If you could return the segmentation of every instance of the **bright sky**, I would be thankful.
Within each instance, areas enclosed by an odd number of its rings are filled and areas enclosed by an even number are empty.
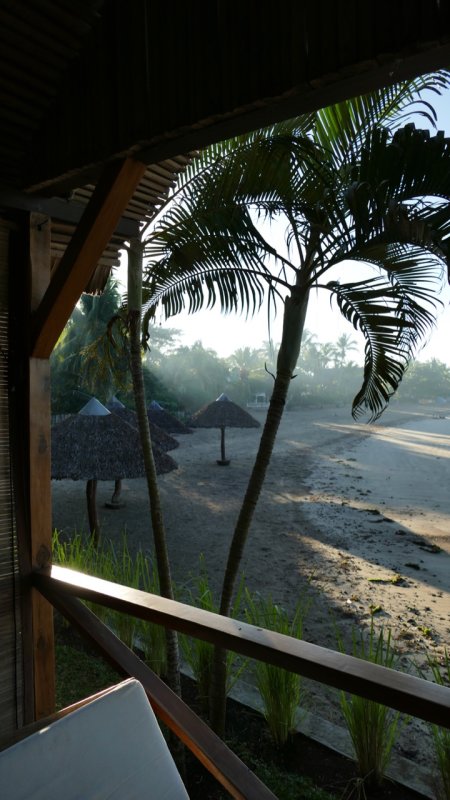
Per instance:
[[[271,328],[269,333],[267,314],[267,306],[264,304],[258,315],[248,319],[234,314],[225,316],[215,311],[203,311],[192,315],[184,314],[177,315],[166,321],[161,319],[161,326],[180,330],[182,344],[190,345],[199,339],[205,348],[212,348],[222,357],[228,356],[238,348],[247,347],[257,348],[270,337],[275,344],[281,339],[282,309],[280,304],[277,318],[271,319]],[[364,338],[342,316],[337,308],[330,308],[330,294],[324,290],[311,294],[306,322],[306,328],[315,335],[320,342],[334,342],[343,333],[349,334],[359,346],[361,364],[364,344]],[[428,342],[419,355],[420,360],[436,358],[450,365],[450,290],[442,298],[446,305],[445,310],[440,314],[436,328],[431,335]],[[443,130],[450,136],[450,92],[446,96],[438,97],[433,96],[431,101],[438,115],[438,129]],[[418,120],[417,127],[426,127],[425,121]],[[355,360],[359,360],[356,350],[351,356]],[[116,277],[122,278],[122,269]]]

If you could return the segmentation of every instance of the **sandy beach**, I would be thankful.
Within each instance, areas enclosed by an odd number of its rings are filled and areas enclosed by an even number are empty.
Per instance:
[[[316,410],[286,411],[247,545],[243,566],[248,590],[271,594],[274,600],[292,610],[306,591],[312,600],[305,626],[305,639],[321,645],[336,648],[336,625],[348,644],[356,625],[369,626],[373,610],[376,623],[389,627],[401,653],[401,668],[415,670],[415,664],[425,668],[427,651],[438,656],[450,645],[450,470],[450,411],[424,406],[403,408],[394,404],[377,423],[371,426],[353,423],[349,409],[336,408]],[[225,437],[230,466],[218,467],[219,430],[198,430],[191,435],[177,436],[179,447],[171,453],[179,465],[176,471],[159,477],[174,579],[181,588],[198,572],[199,556],[203,553],[213,588],[219,592],[228,548],[261,433],[259,429],[228,429]],[[112,484],[99,483],[98,497],[103,536],[118,541],[125,530],[131,547],[152,551],[145,483],[141,480],[123,481],[124,509],[112,511],[103,507],[112,494]],[[84,484],[67,481],[53,482],[54,526],[66,532],[87,529]],[[332,719],[338,714],[334,703],[330,704],[326,693],[318,686],[314,702],[320,712]],[[413,758],[421,748],[410,728],[407,749]]]

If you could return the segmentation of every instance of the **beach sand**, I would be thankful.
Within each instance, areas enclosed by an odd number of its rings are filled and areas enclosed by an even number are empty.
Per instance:
[[[305,624],[304,639],[336,649],[336,626],[350,649],[352,632],[358,626],[369,627],[374,609],[374,623],[390,628],[400,653],[400,668],[415,672],[417,665],[426,669],[426,652],[439,657],[450,643],[450,412],[428,406],[402,407],[394,403],[375,425],[353,423],[349,409],[337,408],[285,412],[247,544],[242,565],[248,590],[271,596],[290,611],[307,592],[312,602]],[[173,575],[178,587],[188,586],[199,569],[199,557],[202,552],[213,589],[219,593],[227,552],[260,437],[259,429],[228,429],[225,437],[229,467],[217,466],[216,459],[220,458],[220,431],[200,429],[191,435],[177,436],[179,448],[171,452],[179,466],[176,471],[159,477]],[[123,481],[123,510],[109,510],[103,507],[112,494],[112,483],[99,483],[98,495],[102,536],[118,542],[125,530],[130,547],[153,551],[144,479]],[[54,526],[67,533],[87,529],[84,484],[56,480],[53,484]],[[339,717],[338,703],[323,688],[311,683],[316,711],[333,720]],[[421,761],[423,725],[410,725],[404,753]]]

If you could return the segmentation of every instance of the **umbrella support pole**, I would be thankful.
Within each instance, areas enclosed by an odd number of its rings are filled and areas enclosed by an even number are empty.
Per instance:
[[[95,546],[97,547],[99,542],[100,530],[97,512],[96,496],[97,486],[97,480],[93,479],[87,480],[86,489],[86,494],[88,513],[89,526],[92,540]]]
[[[221,459],[217,460],[217,464],[221,466],[225,466],[229,465],[230,461],[226,459],[225,450],[225,425],[220,428],[221,432]]]
[[[122,479],[115,479],[114,491],[110,501],[105,503],[105,508],[112,509],[120,509],[125,507],[125,503],[121,502],[120,498],[122,489]]]

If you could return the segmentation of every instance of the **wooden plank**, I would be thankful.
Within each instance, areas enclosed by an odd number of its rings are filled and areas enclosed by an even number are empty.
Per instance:
[[[29,366],[29,496],[30,512],[29,516],[31,543],[31,559],[33,567],[41,568],[51,563],[52,514],[51,495],[51,457],[50,438],[51,416],[50,391],[50,367],[48,359],[30,359]],[[55,705],[55,668],[53,620],[53,608],[38,592],[32,591],[35,719],[53,713]]]
[[[72,239],[52,278],[51,282],[36,312],[32,327],[31,344],[31,354],[38,358],[48,358],[83,290],[91,277],[104,250],[111,238],[126,207],[146,169],[145,165],[130,158],[112,163],[106,168],[89,202]]]
[[[85,606],[77,599],[68,595],[57,582],[47,578],[39,582],[40,588],[59,611],[96,647],[112,666],[127,675],[141,681],[157,717],[171,729],[236,800],[276,800],[275,796],[243,763],[201,719],[106,626]]]
[[[28,445],[28,491],[30,538],[30,558],[32,568],[39,568],[51,564],[52,513],[51,494],[51,458],[50,437],[51,419],[50,368],[49,361],[30,358],[29,362],[27,423],[29,428]],[[34,716],[38,719],[53,712],[55,705],[55,674],[53,612],[51,605],[36,591],[31,592],[34,682]],[[30,217],[30,264],[31,268],[30,303],[31,313],[38,307],[48,288],[50,276],[51,221],[44,215],[32,213]]]
[[[395,709],[450,729],[450,689],[430,682],[310,643],[256,627],[243,622],[103,580],[57,566],[33,575],[37,587],[47,593],[52,586],[59,585],[65,592],[165,626],[223,647],[251,658],[274,664],[312,679],[384,704]]]

